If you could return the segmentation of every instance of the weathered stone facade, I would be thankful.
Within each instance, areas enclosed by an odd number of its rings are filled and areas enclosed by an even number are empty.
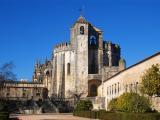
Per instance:
[[[44,94],[44,85],[42,84],[33,83],[29,82],[24,82],[24,81],[22,82],[5,82],[1,83],[0,92],[0,99],[15,100],[27,100],[31,99],[36,100],[43,99],[45,95]]]
[[[52,80],[51,82],[52,78],[52,67],[53,69],[52,64],[52,62],[46,59],[44,64],[43,64],[38,61],[36,63],[34,67],[33,82],[34,83],[39,83],[44,85],[44,88],[46,88],[46,92],[48,93],[49,97],[51,92],[49,91],[52,91]]]
[[[50,62],[49,69],[51,77],[50,76],[48,80],[51,82],[45,87],[49,90],[49,96],[53,94],[55,94],[62,97],[67,98],[71,97],[69,93],[74,91],[76,92],[83,93],[83,97],[93,97],[97,96],[97,90],[98,86],[102,84],[102,79],[107,78],[117,73],[121,70],[125,69],[125,61],[123,64],[123,61],[120,56],[120,46],[111,42],[107,41],[109,42],[103,40],[103,32],[84,19],[81,15],[71,28],[70,31],[70,42],[68,43],[62,43],[54,47],[52,55],[53,55],[51,60]],[[34,79],[32,80],[37,81],[38,77],[38,76],[42,76],[43,80],[40,82],[44,83],[45,79],[43,78],[47,75],[43,72],[46,68],[45,67],[37,68],[38,64],[35,68]],[[45,63],[44,65],[41,66],[45,66]]]

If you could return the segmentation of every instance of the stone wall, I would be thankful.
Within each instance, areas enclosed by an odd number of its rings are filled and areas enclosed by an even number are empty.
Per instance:
[[[42,84],[29,83],[25,83],[15,82],[17,83],[10,82],[12,83],[4,83],[0,89],[0,98],[5,99],[12,99],[12,100],[16,99],[20,99],[24,100],[34,98],[32,99],[38,100],[39,98],[43,99],[43,91],[44,85]]]
[[[74,84],[75,80],[74,79],[75,74],[74,70],[75,71],[74,50],[70,50],[70,48],[67,49],[69,50],[59,50],[61,49],[54,51],[54,59],[52,60],[54,64],[53,65],[54,69],[53,67],[53,74],[52,72],[53,76],[52,78],[53,80],[53,94],[55,94],[60,95],[61,90],[62,90],[64,95],[63,96],[63,97],[67,97],[69,96],[68,94],[68,90],[72,90],[75,85]],[[70,73],[68,73],[68,69],[70,69]],[[64,82],[64,85],[62,85],[62,82]],[[70,64],[70,66],[67,65]],[[68,68],[69,67],[71,68]]]

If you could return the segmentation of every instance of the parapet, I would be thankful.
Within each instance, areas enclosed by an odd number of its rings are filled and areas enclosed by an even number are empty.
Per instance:
[[[54,52],[56,52],[65,51],[70,49],[70,43],[64,42],[66,43],[63,43],[59,44],[54,47]]]
[[[111,51],[113,53],[119,53],[120,51],[120,46],[117,44],[112,43],[111,41],[103,41],[103,49],[109,51]]]

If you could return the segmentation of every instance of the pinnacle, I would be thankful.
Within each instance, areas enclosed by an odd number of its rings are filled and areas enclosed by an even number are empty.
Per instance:
[[[87,22],[85,19],[81,14],[77,21],[78,22],[83,23]]]

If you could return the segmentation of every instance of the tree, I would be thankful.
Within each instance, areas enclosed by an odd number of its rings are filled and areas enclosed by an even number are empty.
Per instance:
[[[14,66],[15,65],[11,62],[10,62],[3,64],[0,68],[0,81],[1,83],[5,81],[12,81],[16,80],[16,76],[12,71],[12,70]]]
[[[150,104],[148,99],[147,99],[143,96],[141,96],[136,93],[125,93],[116,99],[111,100],[109,104],[109,110],[112,111],[130,112],[139,113],[143,113],[149,111],[150,111]]]
[[[5,82],[9,82],[14,81],[16,80],[16,76],[12,71],[12,70],[14,66],[15,65],[11,62],[7,62],[9,63],[6,63],[0,66],[0,87],[2,87],[3,86]],[[3,102],[5,101],[0,101],[0,111],[8,111],[8,102],[7,101]]]
[[[145,71],[142,77],[142,81],[141,92],[150,96],[154,96],[152,95],[159,96],[160,98],[160,65],[158,64],[154,65],[151,65],[153,66]]]
[[[86,92],[82,90],[76,91],[77,90],[73,91],[69,90],[68,93],[70,96],[74,98],[76,102],[80,101],[80,99]]]

